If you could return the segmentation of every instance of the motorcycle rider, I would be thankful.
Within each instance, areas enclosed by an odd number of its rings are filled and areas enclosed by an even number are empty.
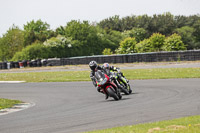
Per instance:
[[[96,61],[91,61],[89,64],[89,66],[91,70],[90,77],[92,81],[94,86],[96,87],[97,91],[103,93],[103,92],[99,91],[102,89],[98,86],[97,85],[96,80],[94,76],[95,76],[95,72],[98,70],[103,70],[103,68],[102,67],[98,65]],[[106,94],[104,95],[106,96],[105,99],[108,99],[108,95]]]
[[[101,88],[97,86],[96,81],[94,76],[96,71],[99,70],[103,70],[109,77],[110,75],[110,70],[117,71],[119,72],[117,73],[121,73],[119,68],[113,66],[109,66],[109,65],[108,63],[104,63],[104,64],[103,66],[99,66],[96,61],[91,61],[89,64],[89,66],[91,70],[90,77],[92,81],[94,86],[96,87],[98,92],[100,92]],[[115,80],[116,84],[118,87],[122,87],[118,82],[116,78]],[[106,97],[105,99],[108,99],[108,95],[106,94],[105,93]],[[120,79],[125,79],[121,77]],[[122,73],[121,75],[123,75]]]
[[[110,76],[110,71],[117,71],[118,73],[118,77],[121,82],[123,82],[126,87],[129,91],[130,94],[132,91],[129,87],[128,83],[128,79],[127,81],[123,74],[120,70],[121,69],[113,66],[111,66],[107,63],[104,63],[102,67],[103,69],[106,73],[106,74]],[[120,85],[118,85],[118,87],[123,87]],[[117,84],[119,84],[118,82]]]

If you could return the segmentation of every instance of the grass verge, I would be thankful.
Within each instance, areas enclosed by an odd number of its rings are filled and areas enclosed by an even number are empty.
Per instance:
[[[0,98],[0,110],[5,108],[9,108],[16,104],[21,103],[23,103],[21,101],[17,100],[12,100],[8,99]]]
[[[88,133],[199,133],[200,131],[200,115],[196,116],[193,116],[176,119],[164,121],[157,122],[151,123],[141,124],[128,126],[111,128],[109,129],[95,131],[87,132]]]
[[[1,73],[0,76],[0,81],[17,81],[36,82],[58,82],[77,81],[90,81],[89,74],[90,76],[90,71],[62,71],[57,72],[35,72],[15,73]],[[161,79],[180,78],[200,78],[200,68],[156,68],[152,69],[130,69],[122,70],[122,71],[127,78],[127,79],[131,80],[138,79]]]

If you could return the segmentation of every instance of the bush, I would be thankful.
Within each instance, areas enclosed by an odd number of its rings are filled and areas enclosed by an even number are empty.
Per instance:
[[[105,48],[103,52],[101,53],[104,55],[112,55],[112,52],[110,48]]]
[[[151,45],[150,52],[155,52],[163,50],[161,49],[164,44],[165,37],[166,36],[159,33],[154,33],[149,39]]]
[[[135,46],[137,43],[136,39],[134,38],[128,37],[130,38],[127,38],[120,43],[120,47],[116,50],[117,53],[122,54],[134,53],[135,51]]]
[[[34,43],[34,44],[28,46],[22,49],[22,51],[16,53],[12,59],[14,61],[22,60],[26,60],[39,59],[48,58],[49,53],[49,49],[42,44],[38,43]]]
[[[151,46],[150,40],[148,39],[143,39],[145,40],[138,42],[140,43],[137,43],[135,47],[135,51],[138,53],[142,53],[146,52],[153,51],[152,47]]]
[[[58,37],[53,37],[49,39],[43,43],[50,51],[50,53],[49,57],[53,58],[55,57],[60,58],[65,57],[69,57],[70,55],[70,50],[73,46],[74,48],[73,40],[72,42],[71,38],[60,35],[56,36]]]
[[[161,51],[164,44],[165,36],[159,33],[155,33],[148,39],[143,39],[145,40],[138,42],[140,43],[137,43],[135,47],[135,51],[139,53],[148,52],[154,52]]]
[[[186,44],[185,46],[181,39],[181,36],[175,33],[165,39],[164,46],[163,45],[163,50],[168,51],[175,51],[182,50],[186,50]]]

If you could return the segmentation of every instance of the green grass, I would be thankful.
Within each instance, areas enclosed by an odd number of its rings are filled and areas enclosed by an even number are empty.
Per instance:
[[[125,75],[128,79],[162,79],[179,78],[200,78],[200,68],[155,68],[153,69],[138,69],[134,70],[134,69],[129,70],[125,70],[123,71]]]
[[[200,116],[189,116],[191,117],[187,117],[176,119],[170,120],[157,122],[151,123],[141,124],[128,126],[111,128],[109,129],[95,131],[87,132],[88,133],[200,133]]]
[[[21,103],[23,103],[21,101],[17,100],[13,100],[0,98],[0,110],[5,108],[9,108],[16,104]]]
[[[36,82],[58,82],[77,81],[90,81],[89,74],[90,76],[90,71],[64,71],[60,72],[36,72],[16,73],[1,73],[0,76],[0,81],[17,81]],[[180,78],[200,78],[200,68],[155,68],[153,69],[130,69],[122,70],[122,71],[126,77],[130,80],[139,79],[161,79]]]

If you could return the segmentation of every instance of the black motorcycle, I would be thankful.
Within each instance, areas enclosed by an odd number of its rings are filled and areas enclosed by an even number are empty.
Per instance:
[[[125,78],[121,72],[116,72],[118,73],[112,72],[110,72],[110,77],[114,78],[116,81],[116,85],[117,83],[121,91],[122,92],[127,95],[131,94],[132,92],[132,90],[129,83],[128,79]]]

